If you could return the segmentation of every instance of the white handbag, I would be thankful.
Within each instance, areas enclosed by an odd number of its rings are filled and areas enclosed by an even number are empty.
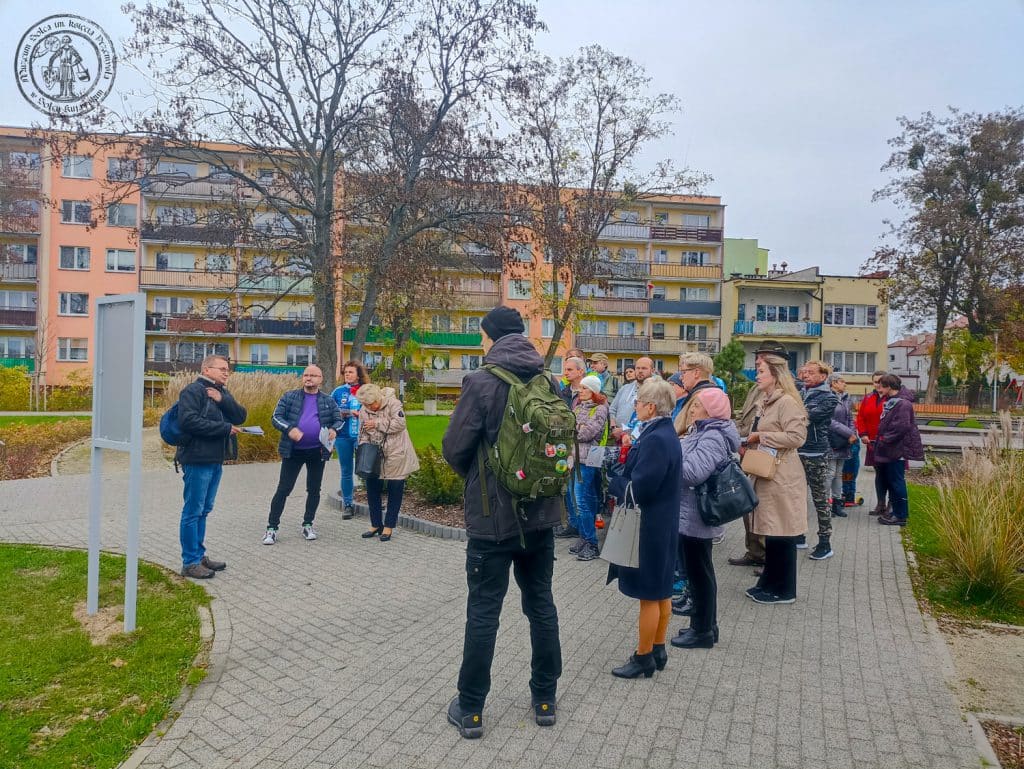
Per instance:
[[[634,500],[631,482],[626,488],[623,502],[614,508],[611,522],[599,556],[610,563],[629,568],[639,568],[640,528],[641,510]]]

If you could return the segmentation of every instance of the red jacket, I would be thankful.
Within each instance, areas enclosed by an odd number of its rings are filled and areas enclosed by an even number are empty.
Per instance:
[[[879,425],[883,409],[884,400],[876,391],[872,391],[861,400],[856,417],[856,429],[858,436],[867,435],[870,440],[874,441],[877,437]]]

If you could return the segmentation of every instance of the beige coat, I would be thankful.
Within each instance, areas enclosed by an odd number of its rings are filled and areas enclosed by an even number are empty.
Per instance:
[[[418,459],[407,429],[406,420],[401,402],[397,399],[393,388],[383,388],[383,401],[380,409],[374,412],[365,406],[359,410],[359,444],[368,442],[383,443],[384,451],[384,459],[380,478],[388,480],[402,480],[420,468]],[[365,424],[367,418],[376,420],[376,428],[370,428]]]
[[[752,515],[751,530],[758,535],[773,536],[796,536],[805,533],[807,528],[807,484],[803,467],[796,450],[805,443],[808,420],[803,406],[779,388],[766,397],[758,400],[759,406],[757,412],[760,417],[756,430],[762,445],[781,450],[781,461],[772,480],[752,478],[759,503]]]

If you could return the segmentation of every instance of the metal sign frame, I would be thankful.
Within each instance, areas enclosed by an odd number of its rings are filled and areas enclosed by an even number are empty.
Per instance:
[[[95,318],[93,395],[88,550],[87,612],[91,615],[98,611],[99,587],[99,564],[102,510],[102,482],[103,450],[129,452],[124,617],[124,631],[130,634],[136,627],[138,556],[142,461],[142,432],[144,397],[145,322],[145,294],[136,293],[97,298],[94,304]]]

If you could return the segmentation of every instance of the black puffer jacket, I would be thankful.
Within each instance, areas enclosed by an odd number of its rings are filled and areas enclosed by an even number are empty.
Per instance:
[[[807,429],[807,437],[803,446],[798,450],[798,454],[807,456],[820,455],[827,455],[831,450],[829,437],[832,419],[839,399],[826,382],[817,386],[808,388],[802,394],[809,421]]]
[[[302,388],[285,392],[280,399],[272,417],[272,425],[282,433],[278,447],[281,458],[290,458],[296,442],[287,435],[290,430],[298,426],[304,403],[305,392]],[[317,411],[320,426],[335,430],[336,434],[342,429],[343,424],[338,406],[332,398],[325,393],[317,392]],[[330,453],[319,443],[323,461],[330,459]]]
[[[525,518],[517,523],[513,497],[498,481],[490,470],[485,467],[485,481],[491,516],[484,515],[479,472],[479,448],[489,449],[496,440],[508,397],[509,386],[487,371],[479,370],[464,377],[460,397],[442,441],[442,452],[445,459],[464,480],[464,506],[467,535],[472,538],[490,541],[502,541],[520,537],[520,523],[524,532],[554,528],[562,519],[563,502],[561,498],[541,499],[527,505]],[[498,339],[484,358],[484,362],[502,367],[526,382],[543,371],[543,360],[529,340],[519,334],[509,334]]]
[[[237,439],[231,435],[231,425],[242,425],[247,417],[247,410],[237,403],[226,388],[200,376],[196,381],[186,386],[179,395],[178,408],[178,417],[181,430],[192,438],[186,445],[177,447],[175,458],[179,464],[219,464],[237,457]],[[220,391],[221,399],[219,403],[208,396],[206,390],[211,387]]]

